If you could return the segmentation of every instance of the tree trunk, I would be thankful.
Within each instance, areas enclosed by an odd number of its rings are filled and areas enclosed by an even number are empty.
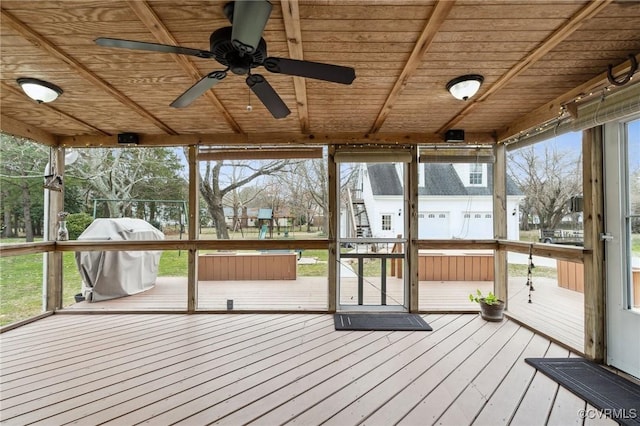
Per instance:
[[[11,210],[6,200],[8,200],[8,195],[4,190],[2,194],[4,202],[2,203],[3,209],[3,222],[2,235],[4,238],[8,238],[12,236],[11,217]]]
[[[209,211],[214,221],[216,230],[216,234],[218,239],[229,239],[229,235],[224,214],[224,210],[222,204],[222,200],[216,200],[216,202],[208,204],[210,205]],[[211,206],[219,206],[219,208],[211,208]]]
[[[530,214],[528,207],[522,207],[520,211],[521,216],[520,225],[520,230],[524,231],[528,231],[530,230],[530,226],[529,222]]]
[[[31,215],[31,199],[29,190],[29,186],[25,178],[21,185],[22,192],[23,210],[23,218],[25,226],[25,232],[26,242],[34,242],[34,236]]]

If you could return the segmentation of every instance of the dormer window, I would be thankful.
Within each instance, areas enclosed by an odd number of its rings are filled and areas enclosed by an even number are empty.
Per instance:
[[[484,181],[483,165],[476,163],[470,163],[469,166],[469,186],[479,186],[483,185]]]

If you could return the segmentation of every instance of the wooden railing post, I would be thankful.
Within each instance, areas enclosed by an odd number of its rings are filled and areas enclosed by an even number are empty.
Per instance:
[[[189,174],[189,217],[188,232],[189,238],[192,242],[198,238],[199,220],[199,207],[198,203],[199,197],[198,150],[198,145],[189,145],[188,150]],[[197,307],[197,300],[198,278],[197,272],[198,268],[198,250],[194,248],[190,248],[188,252],[188,266],[187,289],[187,311],[191,313],[195,312]]]
[[[44,300],[44,311],[52,311],[62,308],[63,292],[63,261],[61,252],[53,251],[46,254],[46,282]],[[64,210],[64,187],[59,191],[55,191],[48,189],[45,192],[45,196],[49,197],[48,222],[48,230],[47,241],[56,241],[57,237],[58,219],[58,213]],[[50,166],[50,170],[55,170],[56,173],[64,177],[65,149],[53,147],[51,157],[53,161]]]
[[[506,210],[507,202],[506,175],[506,147],[503,143],[495,146],[494,151],[495,162],[493,166],[493,215],[494,237],[497,240],[502,240],[507,238],[507,214]],[[494,255],[494,293],[497,297],[505,302],[505,308],[508,308],[508,272],[507,251],[499,246]]]
[[[584,259],[584,319],[585,343],[584,352],[585,356],[597,362],[603,362],[605,355],[605,285],[604,262],[604,243],[600,240],[600,236],[604,231],[604,202],[603,179],[603,129],[601,125],[584,131],[582,145],[583,155],[584,241],[585,254]]]

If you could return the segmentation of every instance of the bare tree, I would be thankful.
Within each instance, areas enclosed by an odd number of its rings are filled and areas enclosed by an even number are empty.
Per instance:
[[[241,162],[209,161],[205,163],[204,172],[200,171],[200,191],[210,214],[213,219],[218,239],[230,239],[225,219],[224,204],[226,196],[236,190],[262,176],[272,175],[284,170],[291,163],[287,160],[277,160],[266,163],[257,161]],[[222,172],[229,167],[233,168],[236,172]]]
[[[309,209],[306,214],[312,222],[317,210],[321,210],[321,215],[323,219],[323,229],[324,233],[328,233],[329,207],[328,189],[329,187],[328,181],[327,158],[323,157],[324,158],[308,160],[300,170],[300,173],[303,179],[305,191],[308,195],[309,199],[306,203]],[[312,206],[314,205],[319,207],[317,209]]]
[[[294,219],[293,227],[297,225],[302,231],[302,225],[306,225],[306,232],[311,232],[311,227],[313,222],[313,218],[321,212],[321,208],[315,200],[311,192],[320,190],[318,188],[310,187],[309,182],[312,181],[308,177],[311,172],[310,169],[313,160],[306,160],[296,164],[291,173],[283,177],[283,181],[287,188],[287,199],[292,200],[288,204],[291,214]],[[320,185],[317,179],[315,185],[316,186]]]
[[[328,232],[329,209],[329,197],[328,193],[329,189],[328,172],[327,168],[328,162],[326,155],[321,158],[308,160],[300,170],[300,174],[304,180],[305,186],[305,191],[310,199],[304,202],[308,209],[308,215],[312,218],[320,211],[323,218],[323,229],[325,233]],[[340,164],[341,169],[339,186],[340,194],[344,194],[344,189],[349,186],[353,186],[357,179],[359,167],[353,164]]]
[[[571,197],[582,194],[582,167],[581,154],[576,155],[570,152],[561,152],[553,148],[535,149],[534,145],[513,152],[509,155],[508,168],[508,173],[525,195],[526,199],[522,206],[523,220],[528,222],[530,216],[539,218],[541,228],[554,229],[568,213],[567,204]]]
[[[124,149],[98,148],[93,148],[81,151],[81,158],[74,166],[73,171],[69,171],[68,175],[73,176],[83,181],[83,189],[88,192],[88,198],[100,198],[108,200],[106,204],[109,217],[123,217],[130,216],[133,208],[133,200],[138,198],[161,199],[175,199],[182,198],[186,182],[179,174],[183,167],[174,151],[164,148],[128,148]],[[152,202],[151,206],[155,209],[156,205]]]

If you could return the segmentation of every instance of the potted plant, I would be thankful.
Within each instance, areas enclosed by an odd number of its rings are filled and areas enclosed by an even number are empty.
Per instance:
[[[478,289],[475,294],[470,294],[469,297],[470,301],[475,302],[480,304],[481,313],[481,317],[487,321],[492,321],[499,322],[503,320],[504,316],[504,308],[505,304],[504,301],[500,300],[490,291],[485,297],[479,289]]]

